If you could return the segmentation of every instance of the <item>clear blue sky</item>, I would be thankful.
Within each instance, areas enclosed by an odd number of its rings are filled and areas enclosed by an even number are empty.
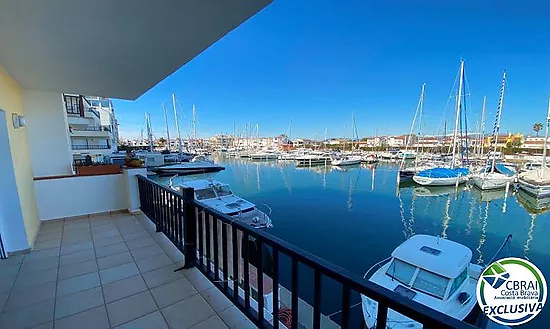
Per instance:
[[[171,93],[175,92],[183,109],[182,136],[190,134],[190,106],[196,103],[199,137],[233,132],[233,122],[259,124],[261,135],[274,135],[286,132],[290,118],[293,122],[292,137],[323,138],[326,126],[330,137],[351,136],[351,112],[355,114],[360,136],[388,133],[407,133],[418,100],[421,83],[426,82],[425,118],[428,132],[436,132],[440,125],[461,58],[465,59],[467,77],[471,92],[470,127],[474,126],[480,115],[482,96],[487,95],[487,130],[491,130],[497,105],[502,69],[508,70],[508,87],[504,105],[502,131],[530,133],[533,123],[544,121],[550,86],[550,5],[541,0],[465,1],[420,0],[382,1],[352,0],[275,0],[271,5],[236,29],[134,102],[114,100],[122,137],[137,137],[144,123],[143,112],[151,112],[154,134],[159,137],[165,135],[161,103],[166,102],[171,109]],[[173,116],[170,110],[169,119],[173,127]],[[453,109],[448,109],[449,120]]]

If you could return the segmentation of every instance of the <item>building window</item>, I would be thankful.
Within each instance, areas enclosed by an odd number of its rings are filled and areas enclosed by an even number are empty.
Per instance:
[[[75,115],[79,115],[81,114],[80,107],[80,101],[79,96],[74,96],[64,95],[64,98],[66,110],[68,114]]]

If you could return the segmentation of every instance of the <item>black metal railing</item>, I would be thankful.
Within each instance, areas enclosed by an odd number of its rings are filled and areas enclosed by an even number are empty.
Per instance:
[[[281,328],[280,323],[291,329],[299,328],[298,322],[308,313],[313,317],[307,321],[316,329],[320,329],[326,302],[338,300],[338,319],[334,321],[342,328],[364,327],[363,315],[354,307],[360,305],[361,295],[367,296],[378,303],[376,328],[386,328],[388,311],[391,309],[423,325],[423,328],[456,328],[461,329],[478,328],[450,317],[375,284],[269,234],[265,231],[253,228],[213,209],[201,206],[194,201],[194,192],[192,188],[183,188],[178,192],[142,176],[137,176],[142,211],[156,226],[157,232],[163,232],[185,256],[184,268],[196,267],[259,328]],[[304,312],[304,302],[310,305],[312,311]],[[283,300],[283,288],[286,292],[288,301]]]

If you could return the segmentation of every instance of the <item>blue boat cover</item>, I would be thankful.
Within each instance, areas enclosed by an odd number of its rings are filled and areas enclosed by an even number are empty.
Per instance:
[[[424,170],[418,173],[417,172],[417,176],[423,177],[436,178],[452,178],[460,176],[464,176],[468,175],[470,169],[466,168],[457,168],[453,169],[437,167],[438,168],[435,168]]]
[[[515,175],[515,172],[504,165],[499,163],[498,163],[496,164],[495,165],[495,172],[497,172],[511,177]],[[487,167],[482,170],[482,173],[490,172],[491,171],[491,167],[489,164]]]

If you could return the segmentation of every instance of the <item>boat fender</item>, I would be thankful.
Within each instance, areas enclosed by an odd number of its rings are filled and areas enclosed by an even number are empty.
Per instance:
[[[466,292],[461,292],[458,296],[457,298],[460,303],[463,304],[467,303],[470,299],[470,295]]]

